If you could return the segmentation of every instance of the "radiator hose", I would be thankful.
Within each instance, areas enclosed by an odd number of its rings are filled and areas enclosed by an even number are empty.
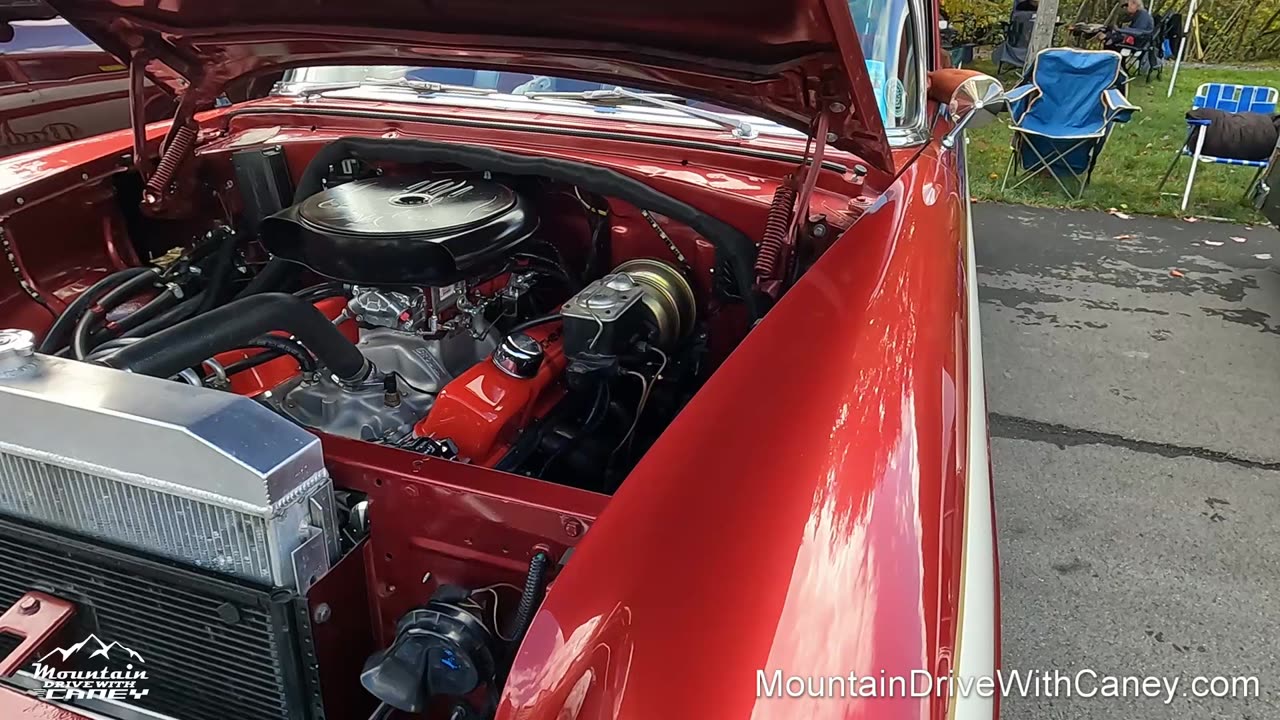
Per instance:
[[[322,312],[306,301],[289,294],[277,293],[262,293],[231,302],[151,335],[127,346],[102,361],[109,366],[151,376],[170,377],[189,367],[197,366],[217,353],[242,347],[262,335],[275,331],[285,331],[294,336],[343,383],[361,382],[370,374],[371,366],[356,346],[342,334]]]

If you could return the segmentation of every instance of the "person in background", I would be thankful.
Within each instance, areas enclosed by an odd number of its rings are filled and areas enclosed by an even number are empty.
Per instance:
[[[1118,43],[1115,38],[1108,39],[1109,35],[1121,34],[1126,35],[1153,34],[1155,30],[1155,22],[1150,12],[1144,8],[1144,0],[1127,0],[1124,5],[1126,16],[1114,30],[1099,33],[1097,38],[1109,45]]]
[[[1015,6],[1015,11],[1027,11],[1034,12],[1038,10],[1039,0],[1020,0]]]

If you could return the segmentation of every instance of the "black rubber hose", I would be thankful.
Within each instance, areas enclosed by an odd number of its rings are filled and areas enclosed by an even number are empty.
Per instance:
[[[141,291],[156,282],[162,272],[156,268],[145,268],[145,272],[133,276],[109,290],[96,302],[92,303],[77,321],[72,338],[72,357],[83,360],[102,340],[109,339],[111,333],[101,334],[97,331],[103,326],[107,315],[112,309],[127,301]]]
[[[282,291],[293,274],[299,269],[298,265],[274,256],[259,271],[235,296],[232,301],[238,300],[258,294],[269,292]]]
[[[523,155],[493,148],[411,139],[340,138],[323,147],[309,162],[298,182],[295,203],[321,191],[328,168],[349,157],[372,162],[393,161],[400,164],[431,163],[460,165],[472,170],[489,171],[512,175],[545,177],[574,185],[595,194],[616,197],[637,206],[666,216],[695,230],[716,248],[717,260],[723,260],[731,270],[732,280],[747,309],[749,325],[764,315],[764,299],[754,291],[754,262],[757,250],[754,242],[742,231],[710,215],[615,170],[577,161]]]
[[[214,250],[214,258],[208,270],[209,280],[204,290],[202,298],[195,310],[195,314],[200,314],[213,308],[222,297],[231,280],[234,269],[233,264],[236,235],[230,228],[221,227],[211,231],[217,236],[210,241],[218,246]]]
[[[52,325],[37,349],[40,353],[53,353],[68,344],[77,322],[84,313],[102,294],[133,277],[148,272],[149,268],[141,267],[131,267],[114,273],[99,280],[84,291],[68,306]]]
[[[205,293],[201,292],[187,299],[153,319],[147,321],[128,331],[121,333],[120,339],[131,338],[140,338],[183,321],[194,315]]]
[[[343,382],[358,382],[368,377],[371,367],[357,347],[340,332],[325,315],[305,300],[283,293],[263,293],[232,302],[158,332],[121,350],[102,362],[110,366],[156,377],[171,377],[186,368],[195,366],[218,353],[244,346],[260,336],[280,329],[294,336]]]
[[[90,312],[95,313],[103,317],[112,309],[129,300],[156,282],[161,272],[158,268],[145,268],[146,272],[130,278],[109,291],[96,303],[90,306]]]
[[[515,614],[512,647],[518,647],[529,627],[536,609],[542,598],[544,577],[546,568],[550,561],[550,557],[546,552],[539,551],[531,558],[522,594]]]
[[[113,338],[133,329],[158,316],[175,305],[179,302],[178,290],[170,287],[154,298],[145,305],[117,322],[107,324]]]
[[[269,351],[273,351],[279,355],[288,355],[297,361],[302,371],[306,373],[314,373],[318,368],[318,361],[305,347],[296,341],[277,335],[265,334],[245,344],[245,347],[263,348]]]

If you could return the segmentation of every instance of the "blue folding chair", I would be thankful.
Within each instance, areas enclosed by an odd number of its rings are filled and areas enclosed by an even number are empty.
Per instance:
[[[1255,112],[1269,115],[1276,112],[1278,91],[1273,87],[1216,83],[1206,83],[1199,86],[1193,99],[1193,109],[1213,109],[1234,113]],[[1246,200],[1250,197],[1253,189],[1268,164],[1267,160],[1246,160],[1206,155],[1202,153],[1206,130],[1212,121],[1187,118],[1188,132],[1187,139],[1178,150],[1158,189],[1162,190],[1182,157],[1190,156],[1192,160],[1181,202],[1181,210],[1186,211],[1197,167],[1200,162],[1251,167],[1258,168],[1245,192]],[[1193,137],[1195,150],[1189,150]]]
[[[1121,55],[1112,51],[1090,51],[1067,48],[1049,48],[1037,54],[1022,84],[1007,93],[1012,123],[1012,151],[1001,192],[1016,188],[1037,174],[1048,172],[1070,199],[1078,200],[1088,186],[1093,169],[1115,123],[1127,122],[1138,107],[1129,103],[1123,94],[1127,78],[1121,70]],[[1073,181],[1075,190],[1068,187]]]

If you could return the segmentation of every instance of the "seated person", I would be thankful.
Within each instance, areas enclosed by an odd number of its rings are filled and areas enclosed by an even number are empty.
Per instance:
[[[1124,6],[1125,16],[1117,27],[1108,31],[1100,32],[1096,38],[1104,42],[1104,46],[1109,48],[1113,47],[1132,46],[1139,40],[1153,35],[1155,30],[1155,22],[1149,11],[1145,9],[1143,0],[1127,0]]]
[[[1019,0],[1015,7],[1015,11],[1029,11],[1034,12],[1038,10],[1039,0]]]

